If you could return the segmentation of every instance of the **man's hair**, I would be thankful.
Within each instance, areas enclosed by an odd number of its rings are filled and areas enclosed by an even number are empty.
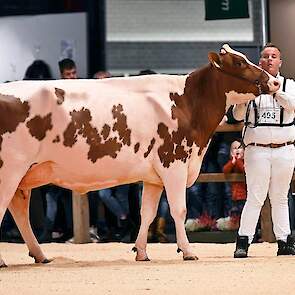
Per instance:
[[[260,53],[261,53],[267,48],[276,48],[280,53],[281,55],[281,51],[279,47],[274,44],[270,42],[269,42],[265,44],[262,49]]]
[[[67,70],[70,69],[76,68],[76,64],[75,63],[72,59],[68,58],[66,58],[58,62],[60,73],[64,73],[63,72],[66,68]]]

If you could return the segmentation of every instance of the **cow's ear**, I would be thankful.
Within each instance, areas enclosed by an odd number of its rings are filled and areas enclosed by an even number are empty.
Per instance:
[[[214,52],[209,52],[208,54],[208,58],[211,64],[215,67],[220,69],[222,64],[220,59],[219,55]]]

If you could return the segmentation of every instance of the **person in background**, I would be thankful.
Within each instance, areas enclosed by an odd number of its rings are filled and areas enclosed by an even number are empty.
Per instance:
[[[66,58],[58,62],[60,74],[61,79],[76,79],[78,78],[77,73],[77,68],[75,63],[72,59]]]
[[[270,74],[277,78],[281,84],[280,89],[272,95],[268,94],[260,95],[247,104],[236,105],[233,109],[234,117],[238,120],[244,119],[243,142],[245,146],[245,165],[247,189],[247,199],[242,212],[241,218],[234,255],[235,258],[244,258],[248,256],[248,248],[252,241],[254,236],[261,209],[268,194],[271,204],[273,227],[274,232],[278,245],[277,255],[295,255],[295,241],[291,234],[289,218],[288,197],[288,192],[294,169],[295,161],[295,149],[294,145],[295,135],[294,115],[295,107],[295,82],[291,79],[287,79],[280,75],[279,71],[282,64],[281,53],[280,49],[276,46],[270,43],[264,46],[262,50],[259,62],[259,66]]]
[[[245,174],[244,163],[244,149],[241,144],[240,140],[236,140],[232,142],[230,150],[231,159],[223,166],[223,172],[227,174],[228,173],[238,173]],[[235,216],[240,217],[243,208],[245,203],[247,194],[245,182],[241,181],[242,182],[231,182],[232,200],[232,206],[231,215]]]
[[[99,215],[97,218],[97,237],[99,242],[117,241],[130,242],[130,233],[133,227],[133,223],[129,217],[129,203],[128,198],[130,185],[123,185],[111,188],[102,189],[98,191],[94,191],[88,194],[90,207],[91,215],[94,216],[93,212],[98,205],[97,202],[97,195],[104,205],[105,217],[106,224],[107,230],[104,230],[98,227],[103,224]],[[92,76],[96,79],[104,79],[109,78],[113,75],[107,71],[98,71]],[[92,226],[96,226],[92,216],[91,221]],[[94,230],[94,234],[96,234],[95,229]]]
[[[97,72],[93,75],[94,80],[95,79],[100,79],[111,78],[112,76],[110,72],[106,71],[99,71]]]
[[[48,80],[52,79],[52,76],[51,71],[49,66],[45,61],[41,60],[36,60],[26,69],[25,74],[23,80]]]
[[[73,227],[72,206],[72,202],[71,191],[57,186],[51,185],[46,191],[46,214],[43,232],[42,233],[39,239],[40,243],[48,242],[52,242],[52,235],[58,214],[58,204],[62,205],[64,209],[64,222],[58,227],[62,227],[63,233],[58,237],[58,241],[70,241],[73,236]],[[77,70],[76,65],[74,61],[68,58],[58,61],[58,63],[60,74],[61,79],[77,79]]]
[[[156,218],[154,220],[150,226],[148,233],[148,242],[152,242],[167,243],[169,242],[168,238],[165,232],[167,220],[169,212],[169,207],[167,199],[166,192],[164,191],[161,196],[159,203],[157,214]]]

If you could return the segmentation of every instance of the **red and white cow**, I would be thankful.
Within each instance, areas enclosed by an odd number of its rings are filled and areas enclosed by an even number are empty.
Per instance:
[[[175,222],[178,248],[182,251],[184,260],[198,259],[191,251],[184,227],[186,212],[185,194],[186,188],[194,183],[199,173],[202,160],[211,136],[224,115],[227,105],[235,103],[242,103],[252,99],[261,93],[272,93],[278,90],[279,84],[277,80],[253,64],[242,54],[231,49],[228,45],[224,45],[219,54],[209,53],[209,65],[186,76],[156,75],[98,80],[17,81],[0,85],[0,222],[8,206],[12,214],[35,262],[48,263],[31,229],[29,222],[29,210],[30,189],[44,184],[51,183],[83,193],[93,190],[140,181],[144,184],[143,199],[141,211],[142,223],[135,245],[137,253],[136,260],[148,260],[146,252],[148,228],[156,214],[158,202],[164,186],[166,190],[171,212]],[[0,256],[0,266],[6,266],[4,262]]]

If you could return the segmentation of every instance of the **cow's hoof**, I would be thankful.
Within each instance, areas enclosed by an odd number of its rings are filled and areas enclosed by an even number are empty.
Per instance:
[[[136,256],[135,260],[138,261],[150,261],[150,260],[147,255],[146,252],[146,250],[144,249],[140,249],[136,247],[133,247],[132,250],[134,252],[136,252]]]
[[[189,255],[187,256],[183,256],[183,260],[186,261],[198,260],[199,258],[197,256],[193,255]]]
[[[7,265],[3,262],[5,261],[1,261],[0,264],[0,268],[7,268]]]
[[[196,255],[189,253],[184,253],[184,251],[182,249],[178,248],[177,251],[177,253],[183,252],[183,260],[186,261],[191,261],[195,260],[194,261],[199,259]]]
[[[36,264],[37,263],[46,264],[52,262],[53,260],[54,259],[49,259],[45,258],[41,261],[39,260],[29,252],[29,256],[33,258]]]
[[[43,264],[47,264],[53,261],[53,259],[49,259],[45,258],[41,263]]]

